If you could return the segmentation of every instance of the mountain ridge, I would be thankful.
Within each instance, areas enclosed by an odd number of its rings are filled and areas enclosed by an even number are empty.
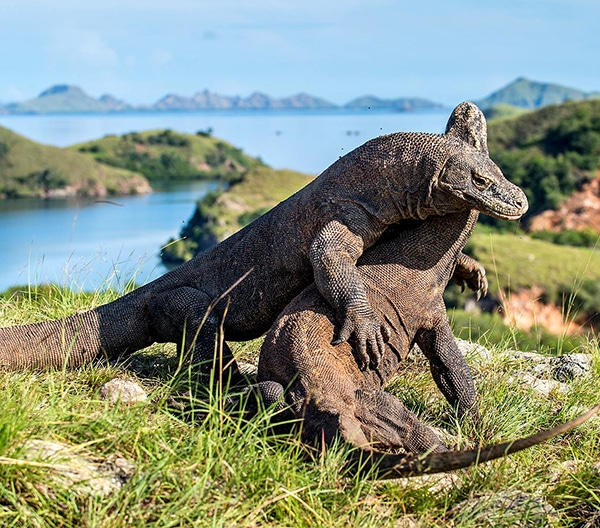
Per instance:
[[[237,95],[233,96],[224,95],[205,89],[189,96],[172,93],[167,94],[151,105],[142,105],[134,106],[107,93],[95,99],[78,86],[65,84],[56,84],[43,91],[35,98],[20,102],[16,102],[0,105],[0,114],[40,114],[85,113],[138,112],[223,110],[353,110],[361,108],[384,109],[401,112],[405,112],[421,109],[445,108],[442,104],[422,98],[405,97],[394,99],[381,99],[374,96],[365,96],[359,97],[344,105],[338,105],[327,100],[304,92],[281,98],[273,97],[257,90],[246,97]],[[363,104],[366,100],[372,104]]]
[[[474,102],[484,111],[490,108],[496,107],[500,105],[508,105],[514,107],[528,109],[536,109],[555,104],[560,104],[569,101],[578,101],[600,97],[600,92],[588,92],[554,83],[548,83],[531,80],[521,76],[482,99]]]
[[[91,96],[78,86],[58,83],[46,89],[35,98],[20,102],[0,104],[0,114],[41,114],[136,112],[244,110],[382,110],[394,112],[407,112],[447,108],[444,104],[420,97],[381,98],[374,95],[361,95],[342,105],[335,104],[325,99],[303,92],[284,97],[273,97],[263,92],[255,91],[246,97],[238,95],[228,96],[204,89],[190,96],[173,93],[168,93],[152,104],[133,105],[110,94],[105,94],[97,98]],[[519,77],[485,97],[474,101],[490,116],[497,114],[506,115],[520,111],[539,108],[572,100],[576,101],[600,97],[600,92],[588,92],[554,83],[534,81],[523,77]]]

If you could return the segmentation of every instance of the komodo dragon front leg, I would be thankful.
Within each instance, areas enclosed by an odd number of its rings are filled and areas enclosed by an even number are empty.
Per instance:
[[[431,374],[437,386],[447,400],[458,412],[459,416],[464,417],[469,416],[474,423],[478,423],[480,419],[477,402],[477,396],[470,369],[466,362],[464,357],[457,346],[448,322],[444,318],[434,328],[420,330],[417,334],[415,340],[429,362]]]
[[[360,370],[366,370],[368,366],[377,367],[390,335],[390,328],[372,309],[359,273],[355,264],[368,243],[374,238],[374,234],[384,230],[385,226],[378,225],[374,222],[359,229],[359,225],[368,223],[368,216],[361,215],[360,222],[354,221],[354,232],[341,222],[333,221],[325,225],[315,238],[311,246],[310,258],[314,271],[315,284],[321,294],[335,310],[341,325],[332,344],[336,345],[346,341],[352,337],[353,348]],[[343,276],[346,280],[338,280]],[[359,215],[355,215],[357,221]]]

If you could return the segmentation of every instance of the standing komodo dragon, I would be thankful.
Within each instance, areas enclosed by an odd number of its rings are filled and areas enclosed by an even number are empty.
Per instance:
[[[370,307],[355,265],[363,251],[374,244],[389,226],[408,220],[452,213],[473,208],[502,219],[518,218],[527,210],[527,200],[521,189],[507,181],[488,155],[485,117],[473,103],[461,103],[451,114],[445,134],[397,133],[374,138],[338,160],[307,186],[240,231],[176,269],[113,302],[64,319],[0,329],[0,368],[12,369],[80,366],[99,356],[113,357],[144,348],[155,342],[176,342],[181,353],[190,354],[193,364],[205,364],[199,372],[208,372],[215,357],[217,334],[222,328],[225,340],[248,340],[266,332],[282,309],[312,281],[334,309],[340,326],[335,341],[342,342],[353,336],[361,368],[378,364],[389,330]],[[223,365],[231,365],[231,372],[238,372],[233,357],[226,344],[222,353]]]
[[[261,349],[258,370],[259,387],[267,404],[277,402],[283,419],[301,418],[302,440],[331,442],[336,436],[375,455],[376,461],[391,477],[456,469],[481,461],[487,461],[541,442],[578,424],[596,412],[597,408],[575,421],[515,442],[471,451],[448,452],[436,434],[403,405],[399,399],[383,390],[388,381],[394,376],[414,343],[418,344],[429,362],[433,378],[448,402],[462,414],[477,419],[476,395],[470,370],[457,346],[447,319],[443,293],[450,279],[461,281],[479,294],[487,290],[485,272],[480,263],[461,252],[476,223],[478,212],[467,211],[441,217],[433,217],[387,235],[360,257],[357,267],[370,305],[391,330],[385,354],[377,367],[366,371],[360,369],[349,342],[333,346],[335,313],[312,284],[288,305],[268,333]],[[402,451],[401,455],[384,454],[382,450]]]

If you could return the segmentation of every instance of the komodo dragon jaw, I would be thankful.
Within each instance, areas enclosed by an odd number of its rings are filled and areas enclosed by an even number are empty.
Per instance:
[[[377,472],[377,478],[392,478],[407,477],[451,471],[494,460],[542,443],[561,434],[569,431],[585,422],[600,412],[600,404],[596,404],[593,408],[576,418],[549,429],[541,431],[535,434],[515,440],[469,450],[437,452],[426,454],[400,454],[396,455],[375,451],[370,451],[364,468],[375,468]],[[364,457],[364,452],[358,451]]]

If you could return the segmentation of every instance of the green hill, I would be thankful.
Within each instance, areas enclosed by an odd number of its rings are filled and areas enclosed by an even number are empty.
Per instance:
[[[489,123],[488,136],[490,155],[511,181],[523,188],[530,202],[530,209],[524,220],[547,209],[554,209],[567,197],[574,193],[584,183],[596,177],[600,162],[600,98],[551,106],[512,118],[495,120]]]
[[[239,149],[224,141],[211,137],[210,131],[199,131],[196,135],[179,133],[168,130],[154,130],[156,131],[134,132],[119,136],[107,136],[102,139],[75,145],[71,149],[87,154],[97,161],[113,166],[139,172],[151,181],[214,179],[228,181],[236,180],[251,167],[263,165],[261,161],[245,154]]]
[[[76,196],[103,196],[109,194],[122,194],[143,193],[152,191],[147,181],[141,174],[127,170],[115,168],[98,163],[89,157],[74,151],[39,144],[0,126],[0,198]]]
[[[514,117],[521,115],[530,110],[508,104],[499,104],[485,109],[484,112],[486,118],[489,122],[490,120]]]
[[[520,77],[486,97],[476,102],[484,110],[491,108],[498,105],[508,105],[528,109],[532,109],[539,108],[550,105],[563,103],[569,101],[577,101],[600,96],[598,93],[587,93],[580,90],[551,83],[545,83],[529,80],[523,77]]]

